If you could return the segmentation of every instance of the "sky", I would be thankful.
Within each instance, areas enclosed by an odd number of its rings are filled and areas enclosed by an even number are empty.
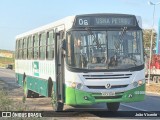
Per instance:
[[[80,14],[102,13],[114,13],[131,14],[139,16],[143,17],[142,18],[142,26],[144,29],[148,28],[152,28],[153,20],[153,5],[149,5],[148,2],[149,0],[1,0],[0,3],[0,49],[11,50],[15,50],[15,39],[16,35],[17,35],[30,30],[44,25],[50,23],[68,16]],[[156,5],[155,14],[154,25],[154,27],[157,31],[158,25],[158,20],[160,17],[160,5]],[[154,3],[160,2],[160,0],[151,0]]]

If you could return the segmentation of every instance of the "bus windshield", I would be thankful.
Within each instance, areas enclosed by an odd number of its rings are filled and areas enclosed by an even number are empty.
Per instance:
[[[85,31],[72,31],[68,34],[67,35],[67,44],[66,57],[66,61],[69,66],[74,68],[89,69],[126,69],[136,67],[144,64],[143,54],[142,35],[142,31],[140,30],[131,30],[103,31],[94,31],[89,30]]]

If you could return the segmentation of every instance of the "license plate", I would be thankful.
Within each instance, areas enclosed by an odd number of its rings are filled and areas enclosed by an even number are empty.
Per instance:
[[[115,96],[115,92],[102,92],[102,96]]]

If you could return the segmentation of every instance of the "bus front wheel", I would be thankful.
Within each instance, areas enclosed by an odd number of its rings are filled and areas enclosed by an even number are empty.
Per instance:
[[[53,106],[54,111],[63,111],[64,104],[58,101],[57,100],[57,95],[53,92],[55,91],[52,91],[51,98],[52,108]]]
[[[35,92],[32,91],[32,97],[35,98],[39,98],[39,94]]]
[[[106,103],[107,105],[108,111],[118,111],[120,104],[120,102],[114,102],[112,103]]]

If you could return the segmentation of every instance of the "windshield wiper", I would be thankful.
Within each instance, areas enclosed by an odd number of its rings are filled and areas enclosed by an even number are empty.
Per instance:
[[[122,32],[119,38],[119,40],[121,43],[127,30],[127,27],[123,27],[125,28],[122,28]]]
[[[101,45],[99,43],[99,41],[98,41],[93,33],[90,28],[86,28],[87,31],[89,35],[91,35],[93,39],[93,44],[95,41],[97,48],[101,48]]]
[[[124,37],[125,34],[127,30],[127,27],[123,27],[122,30],[121,34],[119,35],[119,39],[118,40],[114,42],[114,45],[116,49],[119,49],[120,44],[122,44]]]

